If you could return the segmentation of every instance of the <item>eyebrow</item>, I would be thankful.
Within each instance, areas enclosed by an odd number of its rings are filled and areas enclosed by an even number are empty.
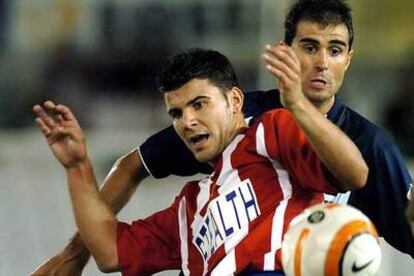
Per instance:
[[[310,38],[301,38],[303,39],[299,40],[299,43],[309,43],[320,44],[318,40]],[[340,45],[346,47],[347,47],[347,43],[341,40],[337,39],[334,39],[329,41],[329,44],[333,44]]]
[[[199,100],[204,99],[210,99],[210,97],[208,96],[199,96],[195,97],[195,98],[191,100],[186,103],[186,106],[190,106],[191,105]],[[178,108],[173,108],[168,110],[168,114],[172,115],[173,112],[176,112],[182,109]]]
[[[188,102],[187,102],[186,106],[188,106],[201,99],[210,99],[210,97],[206,96],[198,96],[196,97]]]

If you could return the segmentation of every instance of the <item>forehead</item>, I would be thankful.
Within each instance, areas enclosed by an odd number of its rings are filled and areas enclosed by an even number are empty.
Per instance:
[[[321,43],[328,43],[332,41],[339,40],[345,43],[345,45],[349,46],[349,33],[347,28],[345,24],[329,24],[325,26],[315,22],[304,20],[298,23],[295,36],[292,42],[298,42],[305,38],[310,38],[315,40]]]
[[[196,98],[205,96],[210,98],[214,98],[220,95],[221,93],[220,89],[209,81],[208,79],[193,79],[188,82],[182,86],[172,91],[168,92],[164,94],[164,98],[166,105],[168,109],[173,108],[178,108],[183,107]]]

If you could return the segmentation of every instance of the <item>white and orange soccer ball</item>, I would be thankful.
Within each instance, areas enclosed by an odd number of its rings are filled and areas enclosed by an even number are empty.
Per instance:
[[[328,204],[326,205],[320,204],[309,208],[304,211],[292,220],[283,240],[282,247],[282,260],[284,272],[290,276],[321,276],[376,275],[380,265],[381,257],[381,252],[377,232],[374,226],[368,218],[360,211],[353,207],[345,205]]]

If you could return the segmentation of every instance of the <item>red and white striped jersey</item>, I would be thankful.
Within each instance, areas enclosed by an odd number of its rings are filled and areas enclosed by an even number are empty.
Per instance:
[[[231,275],[244,271],[264,271],[281,270],[281,247],[282,237],[291,219],[309,206],[323,201],[323,192],[332,193],[338,192],[326,181],[322,164],[307,141],[303,132],[299,129],[289,111],[281,109],[266,112],[243,134],[238,135],[224,150],[211,175],[201,180],[187,183],[170,207],[143,220],[134,221],[131,225],[119,222],[118,231],[118,257],[123,275],[148,275],[167,269],[181,269],[184,275]]]

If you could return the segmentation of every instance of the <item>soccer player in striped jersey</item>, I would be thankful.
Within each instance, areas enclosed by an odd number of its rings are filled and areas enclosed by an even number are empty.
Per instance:
[[[367,184],[364,188],[351,193],[341,194],[336,198],[331,196],[329,200],[349,204],[363,211],[373,222],[378,230],[380,236],[395,248],[414,257],[414,240],[404,216],[404,211],[408,203],[407,196],[408,188],[412,180],[404,160],[398,148],[378,127],[337,99],[336,94],[340,88],[347,66],[342,66],[342,78],[336,82],[340,85],[325,98],[315,99],[312,95],[312,91],[302,90],[314,105],[353,140],[361,152],[369,168]],[[102,185],[101,195],[116,214],[126,204],[140,182],[149,175],[159,179],[172,174],[186,176],[202,173],[211,173],[212,167],[197,161],[171,126],[147,138],[146,142],[118,160]],[[301,0],[293,4],[285,19],[285,42],[290,46],[307,24],[298,24],[307,21],[320,24],[320,34],[326,27],[341,25],[346,26],[348,33],[342,40],[347,48],[342,54],[346,55],[352,51],[354,31],[349,7],[342,0]],[[89,253],[77,233],[67,247],[36,270],[38,274],[57,272],[69,275],[80,274],[88,259]],[[244,114],[252,122],[265,111],[275,108],[282,108],[278,90],[245,92],[243,110]],[[321,70],[320,59],[328,57],[328,63],[323,68],[324,74],[330,73],[334,59],[329,56],[319,54],[336,48],[324,42],[326,34],[315,41],[310,41],[305,45],[310,53],[299,57],[301,63],[304,58],[313,57],[313,70]],[[322,86],[324,81],[320,80]]]
[[[286,109],[277,109],[264,113],[249,128],[242,112],[243,94],[238,86],[234,70],[226,57],[216,51],[193,49],[174,56],[165,63],[159,77],[160,90],[164,93],[165,102],[175,130],[199,162],[207,163],[214,168],[210,175],[200,180],[188,182],[170,207],[143,220],[134,221],[131,225],[118,221],[108,205],[100,196],[90,161],[88,157],[82,131],[74,116],[67,107],[49,102],[34,107],[38,126],[47,139],[53,153],[67,171],[68,184],[77,226],[81,236],[102,271],[109,272],[119,270],[125,275],[148,275],[168,269],[180,269],[184,275],[229,275],[262,271],[281,271],[281,245],[282,237],[291,219],[307,207],[323,201],[323,193],[353,190],[364,187],[368,173],[368,169],[358,149],[346,135],[322,115],[309,101],[302,92],[301,66],[292,49],[284,44],[280,44],[268,50],[278,59],[268,58],[269,70],[276,75],[280,86],[280,97]]]

